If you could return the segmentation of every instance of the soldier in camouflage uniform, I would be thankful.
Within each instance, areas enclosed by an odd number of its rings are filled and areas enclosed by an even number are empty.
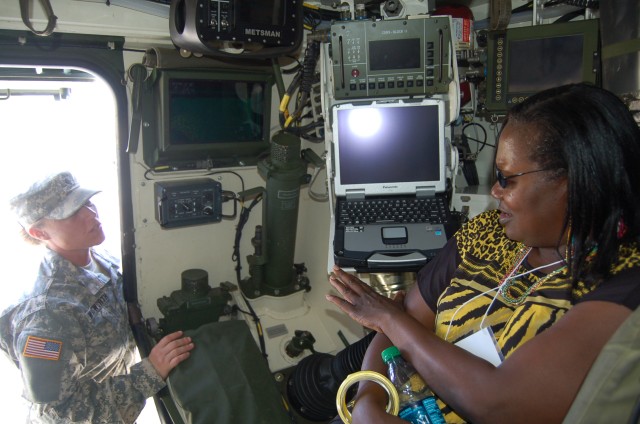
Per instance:
[[[11,204],[27,236],[35,242],[47,246],[36,281],[24,297],[0,314],[0,347],[21,371],[24,384],[24,396],[31,402],[30,423],[133,423],[143,408],[146,400],[166,385],[164,379],[174,367],[188,357],[193,346],[191,339],[177,332],[164,337],[141,362],[134,362],[135,345],[129,325],[119,266],[114,258],[96,248],[105,239],[96,209],[89,199],[98,192],[80,187],[72,175],[65,171],[35,184],[27,191],[11,200]]]

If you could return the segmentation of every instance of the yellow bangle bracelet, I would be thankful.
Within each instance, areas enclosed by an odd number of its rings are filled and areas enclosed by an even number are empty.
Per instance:
[[[348,390],[354,383],[365,380],[375,382],[384,388],[389,397],[386,409],[386,412],[397,416],[399,409],[399,397],[397,391],[389,379],[379,373],[372,371],[359,371],[348,375],[339,387],[336,398],[336,404],[339,415],[343,422],[347,424],[351,424],[351,414],[348,409],[346,402],[346,394]]]

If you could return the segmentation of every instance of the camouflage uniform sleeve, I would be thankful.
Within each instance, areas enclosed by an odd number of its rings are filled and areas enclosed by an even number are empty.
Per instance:
[[[129,374],[111,377],[99,383],[93,380],[78,382],[68,387],[72,392],[67,392],[61,401],[50,404],[58,417],[70,419],[74,421],[81,420],[92,423],[134,423],[144,407],[146,399],[165,386],[165,382],[157,374],[150,362],[146,358],[132,367]]]
[[[32,314],[23,321],[24,325],[16,339],[16,350],[22,373],[26,397],[32,402],[39,413],[56,419],[56,422],[115,423],[133,423],[144,407],[146,400],[166,385],[147,359],[131,366],[128,373],[125,364],[116,363],[112,368],[121,371],[118,376],[106,371],[101,376],[92,376],[92,371],[86,361],[87,344],[78,324],[66,314],[55,314],[43,310]]]

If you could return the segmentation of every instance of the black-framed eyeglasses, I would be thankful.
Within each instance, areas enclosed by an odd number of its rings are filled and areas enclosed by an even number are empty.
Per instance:
[[[518,173],[512,175],[506,176],[502,173],[502,171],[497,168],[495,170],[496,175],[496,179],[501,188],[506,188],[508,180],[517,177],[522,176],[528,174],[540,172],[547,171],[551,170],[551,168],[546,168],[529,171]]]

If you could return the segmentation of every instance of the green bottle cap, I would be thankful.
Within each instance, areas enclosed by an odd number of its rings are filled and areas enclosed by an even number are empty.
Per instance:
[[[382,351],[381,354],[382,358],[385,363],[387,363],[397,356],[400,356],[400,352],[398,348],[395,346],[391,346]]]

